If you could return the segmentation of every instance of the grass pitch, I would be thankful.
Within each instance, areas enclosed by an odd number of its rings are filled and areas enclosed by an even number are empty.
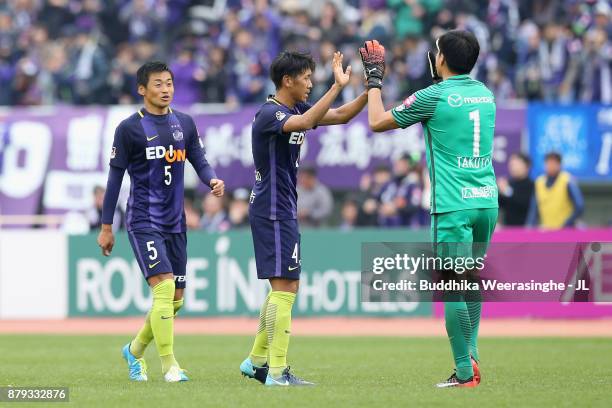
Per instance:
[[[270,389],[240,375],[238,366],[250,350],[252,338],[243,336],[178,336],[175,342],[175,352],[179,361],[188,371],[191,381],[187,383],[167,384],[163,382],[154,346],[147,350],[149,383],[130,383],[127,379],[127,369],[120,355],[121,348],[130,338],[126,336],[64,336],[2,335],[0,339],[0,386],[70,386],[70,405],[82,407],[249,407],[281,407],[288,408],[438,406],[469,407],[491,406],[498,407],[544,407],[609,406],[612,395],[612,347],[610,339],[558,339],[554,338],[510,339],[484,338],[480,343],[483,381],[477,389],[436,389],[433,385],[451,374],[451,356],[447,338],[340,338],[294,337],[291,344],[289,360],[296,374],[317,383],[316,388]],[[39,407],[51,404],[19,403],[19,407],[30,406]]]

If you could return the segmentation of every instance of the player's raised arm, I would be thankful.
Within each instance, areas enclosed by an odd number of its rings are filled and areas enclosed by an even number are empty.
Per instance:
[[[205,157],[205,151],[203,143],[199,136],[195,123],[191,120],[193,127],[189,141],[186,146],[187,150],[187,158],[193,166],[201,181],[212,189],[212,192],[215,196],[220,197],[224,195],[224,180],[218,179],[214,170]]]
[[[344,86],[349,83],[351,69],[350,65],[344,72],[342,65],[343,55],[339,52],[335,52],[332,62],[332,66],[334,75],[335,82],[327,92],[307,111],[303,114],[299,115],[292,115],[283,125],[282,129],[284,133],[297,132],[311,129],[318,125],[328,111],[330,107],[341,91]],[[309,88],[312,88],[311,82]]]
[[[357,115],[367,105],[368,97],[367,90],[353,100],[337,108],[328,110],[327,112],[318,124],[323,126],[328,125],[343,124],[347,123]]]
[[[401,104],[391,110],[385,110],[382,99],[381,89],[385,66],[384,49],[376,40],[366,42],[360,50],[368,88],[368,120],[370,128],[375,132],[381,132],[393,129],[408,127],[416,123],[425,121],[433,115],[439,93],[433,86],[418,91],[404,100]],[[432,66],[431,54],[428,54],[432,78],[437,83],[440,78],[435,69],[435,61]]]

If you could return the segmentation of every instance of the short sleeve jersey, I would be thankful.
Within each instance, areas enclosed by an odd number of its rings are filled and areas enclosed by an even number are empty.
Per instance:
[[[252,150],[255,167],[255,183],[250,196],[250,214],[272,220],[297,219],[297,172],[299,167],[300,149],[305,139],[305,132],[294,132],[286,133],[282,131],[284,123],[293,115],[299,115],[310,109],[310,105],[306,103],[298,103],[292,108],[285,106],[270,96],[267,101],[256,114],[252,127]]]
[[[187,158],[193,163],[205,161],[203,144],[199,137],[194,121],[190,116],[177,111],[171,111],[165,115],[154,115],[149,113],[143,108],[120,123],[116,130],[109,165],[127,170],[131,180],[131,185],[126,214],[127,230],[153,229],[164,232],[178,233],[186,230],[184,210],[184,163]]]
[[[405,128],[418,122],[422,122],[426,146],[426,156],[431,184],[431,214],[468,209],[487,208],[498,208],[498,194],[492,160],[496,107],[494,97],[490,90],[480,82],[472,79],[467,75],[457,75],[423,89],[406,98],[403,103],[392,110],[393,119],[400,127]]]

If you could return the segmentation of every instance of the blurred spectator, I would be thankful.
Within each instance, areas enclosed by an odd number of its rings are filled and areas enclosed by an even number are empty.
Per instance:
[[[128,25],[129,29],[129,36],[131,41],[141,40],[154,41],[158,39],[160,34],[160,28],[164,26],[163,21],[166,16],[167,11],[164,6],[164,1],[155,0],[151,1],[143,0],[133,0],[125,3],[119,15],[119,19]]]
[[[424,22],[426,22],[442,7],[443,0],[387,0],[387,5],[395,11],[395,32],[396,38],[404,38],[411,35],[422,35],[425,30]]]
[[[379,165],[374,170],[372,175],[365,173],[360,180],[361,205],[357,222],[359,226],[373,226],[378,225],[378,212],[380,204],[380,198],[383,188],[391,181],[391,171],[387,165]]]
[[[265,69],[258,53],[253,46],[253,38],[249,32],[245,29],[241,29],[236,33],[235,42],[231,50],[229,67],[231,68],[231,74],[234,94],[241,103],[256,103],[265,99],[268,80],[265,74]]]
[[[385,0],[378,1],[378,5],[376,0],[363,1],[361,10],[362,18],[358,33],[361,40],[365,41],[372,38],[377,38],[382,44],[389,44],[392,24],[390,15],[384,6]]]
[[[319,51],[319,62],[313,74],[312,83],[313,81],[312,100],[315,101],[321,98],[329,89],[334,82],[334,78],[331,63],[336,47],[332,42],[326,40],[321,43]]]
[[[41,12],[45,17],[42,21],[49,33],[50,38],[57,39],[60,35],[63,29],[74,21],[74,16],[69,7],[69,0],[47,0]]]
[[[240,188],[235,190],[233,194],[233,198],[229,205],[228,216],[230,224],[232,228],[245,228],[249,226],[249,220],[248,215],[249,205],[248,201],[249,197],[249,190],[242,188]]]
[[[319,226],[325,223],[332,212],[333,208],[333,199],[330,190],[318,181],[315,167],[303,166],[298,173],[297,190],[298,195],[297,212],[300,223],[304,226]]]
[[[523,38],[522,42],[518,44],[519,51],[518,56],[518,64],[516,76],[516,81],[517,95],[528,100],[541,99],[543,95],[543,82],[539,59],[540,33],[538,27],[531,22],[527,22],[520,30],[520,34]]]
[[[354,229],[357,225],[359,212],[358,202],[354,198],[350,197],[343,202],[341,210],[341,223],[339,229],[343,231],[350,231]]]
[[[184,209],[186,221],[186,225],[187,229],[192,230],[196,230],[200,228],[200,215],[197,210],[194,206],[193,201],[185,198],[184,205]]]
[[[559,99],[559,88],[565,77],[568,65],[568,40],[564,28],[552,20],[546,24],[544,28],[538,51],[538,58],[541,77],[543,81],[543,99],[549,102],[554,101]]]
[[[534,187],[534,183],[529,176],[531,164],[531,159],[526,154],[520,153],[515,153],[510,156],[508,163],[508,170],[510,178],[498,177],[497,181],[499,196],[499,203],[500,207],[504,212],[504,225],[513,226],[522,226],[526,225],[528,210],[533,197]]]
[[[113,63],[109,77],[109,83],[111,95],[114,103],[125,104],[133,103],[137,100],[135,93],[137,88],[136,83],[136,73],[139,65],[135,55],[135,50],[127,44],[123,44],[118,49],[117,56]]]
[[[89,223],[90,229],[93,230],[101,228],[102,222],[102,211],[105,192],[105,188],[100,186],[95,186],[93,193],[93,200],[94,206],[88,211],[87,216]],[[119,206],[117,206],[114,213],[112,229],[114,233],[123,228],[124,222],[124,215]]]
[[[225,52],[222,47],[213,47],[210,51],[209,57],[204,68],[204,79],[201,84],[202,94],[202,103],[222,103],[226,102],[228,82],[228,77],[225,71],[225,61],[226,57]]]
[[[74,102],[77,104],[101,104],[110,102],[107,98],[107,79],[110,69],[106,57],[98,44],[98,33],[91,32],[91,27],[81,27],[75,39],[74,47],[69,58],[71,64],[74,80],[73,87]]]
[[[321,29],[321,38],[334,44],[339,44],[343,42],[344,33],[343,28],[339,18],[338,9],[334,3],[330,2],[326,2],[322,9],[317,27]]]
[[[205,72],[194,60],[193,50],[184,47],[179,53],[177,59],[170,67],[174,75],[174,87],[175,91],[173,103],[177,105],[190,105],[201,101],[199,93],[200,85],[205,78]]]
[[[224,206],[224,202],[223,198],[214,196],[212,193],[208,193],[204,198],[202,202],[203,215],[200,221],[200,228],[207,232],[223,232],[228,230],[230,226]]]
[[[609,41],[607,32],[598,28],[591,30],[587,33],[583,53],[580,62],[581,69],[576,73],[579,80],[579,85],[580,93],[577,99],[583,102],[599,102],[608,104],[612,103],[612,47]]]
[[[384,186],[380,195],[380,202],[378,222],[379,226],[392,227],[411,225],[414,216],[421,210],[422,194],[422,186],[418,172],[409,156],[404,156],[394,162],[393,171],[393,178],[388,184]]]
[[[562,159],[560,154],[552,152],[545,155],[545,173],[537,178],[535,182],[535,195],[531,200],[528,217],[528,225],[533,226],[537,225],[547,229],[557,229],[567,227],[573,227],[584,209],[584,201],[578,185],[569,173],[561,170]]]

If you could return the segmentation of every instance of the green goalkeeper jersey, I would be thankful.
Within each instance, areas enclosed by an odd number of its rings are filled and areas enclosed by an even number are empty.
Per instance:
[[[405,128],[418,122],[422,122],[426,146],[426,156],[431,186],[431,214],[461,210],[498,207],[498,195],[492,159],[496,107],[493,94],[484,84],[471,78],[467,75],[457,75],[416,92],[391,111],[394,119],[400,127]]]

